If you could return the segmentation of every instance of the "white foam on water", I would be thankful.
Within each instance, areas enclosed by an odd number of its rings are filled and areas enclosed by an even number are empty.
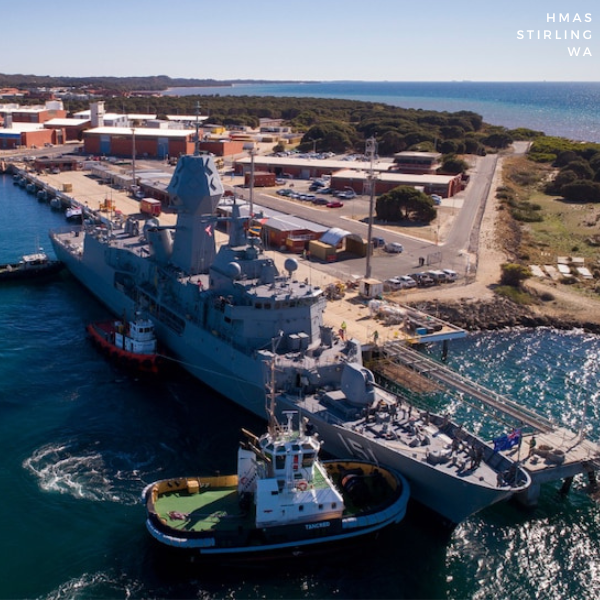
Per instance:
[[[45,491],[71,495],[75,498],[96,501],[107,501],[125,504],[137,504],[141,485],[140,470],[144,463],[135,464],[135,457],[121,452],[101,451],[96,443],[91,447],[84,447],[73,442],[61,444],[50,444],[40,448],[24,461],[23,466],[37,478],[40,488]]]

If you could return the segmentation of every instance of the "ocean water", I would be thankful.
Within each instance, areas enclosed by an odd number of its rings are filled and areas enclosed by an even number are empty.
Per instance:
[[[144,528],[144,512],[138,498],[144,486],[155,479],[189,473],[233,472],[241,427],[262,433],[262,422],[182,373],[156,384],[134,379],[110,366],[85,339],[84,326],[91,321],[107,317],[108,312],[66,273],[47,282],[0,286],[0,504],[3,524],[0,539],[0,598],[81,599],[145,598],[345,598],[594,599],[600,597],[600,517],[597,503],[585,492],[586,480],[577,478],[569,496],[558,495],[558,484],[544,486],[538,508],[527,511],[510,503],[494,506],[473,517],[448,534],[412,504],[404,521],[372,542],[325,559],[248,569],[185,562],[154,543]],[[459,371],[548,414],[577,433],[587,404],[586,428],[597,440],[600,415],[598,400],[600,337],[578,332],[517,330],[474,335],[451,344],[448,363]],[[9,176],[0,177],[0,262],[12,260],[40,245],[50,252],[47,230],[64,225],[64,217],[13,184]],[[471,426],[485,433],[484,421],[474,410],[452,404],[448,408]]]
[[[189,88],[172,88],[165,93],[171,95],[218,95],[279,96],[337,98],[383,103],[409,108],[454,112],[462,110],[470,110],[482,115],[486,122],[511,128],[525,127],[576,140],[600,142],[600,82],[475,82],[467,81],[445,82],[337,82],[246,84],[229,87]],[[203,110],[210,110],[210,100],[207,100]]]

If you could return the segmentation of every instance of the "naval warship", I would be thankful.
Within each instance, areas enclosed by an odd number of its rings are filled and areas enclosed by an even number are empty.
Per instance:
[[[234,201],[230,218],[218,218],[214,212],[224,190],[212,156],[197,152],[180,157],[168,188],[171,206],[178,216],[174,226],[164,226],[156,219],[90,222],[49,233],[55,252],[74,276],[116,315],[132,314],[141,309],[153,322],[158,340],[186,370],[222,395],[265,419],[269,383],[275,386],[278,410],[297,410],[318,433],[327,452],[338,457],[352,456],[398,470],[410,480],[412,498],[438,513],[449,524],[457,524],[479,510],[527,488],[530,476],[519,465],[458,425],[435,415],[419,414],[400,399],[377,386],[372,373],[362,365],[362,349],[359,340],[345,339],[323,322],[326,300],[323,289],[297,277],[298,261],[288,257],[281,273],[257,237],[248,237],[237,205]],[[215,227],[226,227],[230,239],[216,250]],[[274,363],[275,379],[269,374]]]

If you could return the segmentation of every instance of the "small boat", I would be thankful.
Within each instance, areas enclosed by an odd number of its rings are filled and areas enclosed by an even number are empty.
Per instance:
[[[82,207],[78,206],[71,206],[66,210],[65,215],[67,220],[73,222],[77,221],[81,222],[83,216],[83,212]]]
[[[56,197],[51,198],[50,201],[50,207],[54,210],[60,210],[62,205],[61,206],[61,202],[59,198],[55,196]]]
[[[6,281],[30,279],[37,278],[58,273],[64,266],[62,262],[58,260],[51,260],[44,251],[28,255],[24,255],[19,262],[13,263],[0,264],[0,281]]]
[[[297,556],[336,547],[399,522],[404,518],[409,495],[409,485],[401,475],[374,463],[357,459],[320,461],[318,455],[321,443],[305,419],[301,419],[297,428],[293,426],[295,411],[286,411],[287,423],[282,426],[277,422],[271,409],[268,432],[259,438],[244,430],[247,440],[238,450],[237,474],[211,477],[182,477],[158,481],[146,487],[142,495],[147,514],[146,526],[152,536],[165,545],[190,551],[201,555],[244,560]]]
[[[158,367],[159,357],[157,353],[157,343],[154,326],[151,320],[136,314],[135,319],[130,321],[124,320],[114,320],[89,324],[86,329],[93,343],[119,365],[140,373],[155,374],[159,371]]]
[[[47,202],[49,198],[48,193],[47,191],[42,189],[37,192],[37,198],[39,202]]]

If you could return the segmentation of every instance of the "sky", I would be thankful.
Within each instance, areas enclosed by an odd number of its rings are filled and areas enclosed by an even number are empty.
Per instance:
[[[600,81],[600,3],[596,0],[232,0],[221,2],[202,0],[95,0],[28,0],[3,6],[0,15],[0,73],[63,76],[146,76],[153,75],[220,80],[239,79],[292,80],[437,81],[465,80],[482,81]]]

